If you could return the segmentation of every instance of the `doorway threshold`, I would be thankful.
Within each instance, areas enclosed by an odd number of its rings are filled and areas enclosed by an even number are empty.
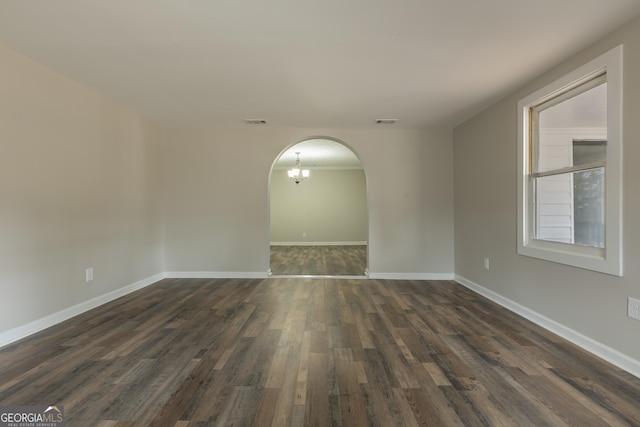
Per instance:
[[[366,275],[277,275],[269,275],[269,278],[296,278],[325,279],[348,279],[365,280],[370,278]]]

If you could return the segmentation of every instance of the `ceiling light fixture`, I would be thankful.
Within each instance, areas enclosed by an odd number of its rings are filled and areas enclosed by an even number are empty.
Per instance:
[[[300,156],[300,152],[296,152],[297,160],[296,158],[295,168],[288,170],[288,175],[291,180],[297,184],[299,184],[303,180],[309,178],[309,170],[305,169],[302,169],[299,154]]]

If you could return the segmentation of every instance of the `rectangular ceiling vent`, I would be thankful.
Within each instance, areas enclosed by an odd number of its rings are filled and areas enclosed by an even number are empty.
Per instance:
[[[376,124],[385,125],[395,124],[398,120],[399,119],[376,119],[375,122]]]
[[[267,125],[267,121],[263,119],[246,119],[243,121],[247,124],[252,125]]]

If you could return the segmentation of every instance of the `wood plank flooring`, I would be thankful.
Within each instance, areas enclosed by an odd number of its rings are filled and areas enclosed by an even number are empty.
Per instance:
[[[453,282],[370,280],[307,278],[272,278],[268,279],[167,279],[1,349],[0,350],[0,405],[63,405],[68,426],[419,426],[640,426],[640,380],[610,365]]]
[[[328,246],[271,246],[271,272],[275,275],[305,275],[328,276],[364,276],[367,264],[367,247],[358,245],[332,245]]]

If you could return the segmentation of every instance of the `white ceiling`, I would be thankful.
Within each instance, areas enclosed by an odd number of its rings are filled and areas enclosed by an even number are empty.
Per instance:
[[[160,125],[170,127],[246,126],[243,119],[266,119],[270,126],[349,128],[374,127],[376,118],[399,118],[395,127],[414,128],[457,125],[535,76],[573,54],[640,13],[639,0],[362,0],[23,0],[0,0],[0,42],[114,99]]]

